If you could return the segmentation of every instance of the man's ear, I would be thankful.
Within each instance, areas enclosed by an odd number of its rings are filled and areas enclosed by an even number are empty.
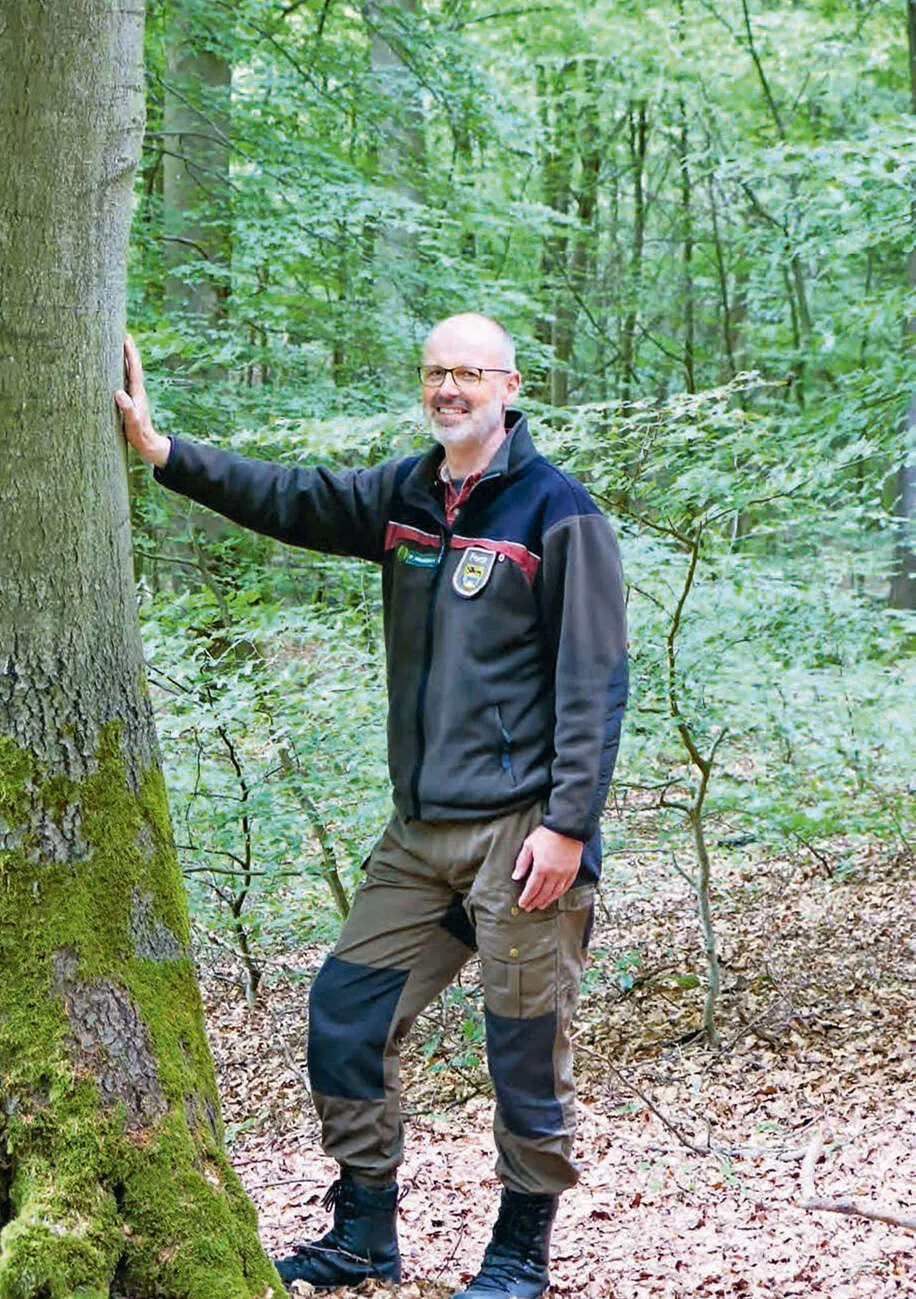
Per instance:
[[[518,395],[521,387],[521,377],[519,371],[514,371],[506,380],[507,390],[510,400]]]

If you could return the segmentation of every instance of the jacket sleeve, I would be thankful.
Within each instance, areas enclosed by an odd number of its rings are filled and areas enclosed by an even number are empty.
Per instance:
[[[394,461],[375,467],[337,471],[287,466],[252,458],[184,438],[170,437],[171,449],[166,465],[153,471],[156,481],[252,530],[293,545],[330,553],[356,556],[380,562],[383,557],[384,537],[397,466]]]
[[[625,602],[619,548],[609,521],[598,511],[576,515],[557,521],[545,534],[542,565],[542,607],[549,644],[555,665],[555,725],[551,785],[544,825],[569,837],[587,841],[595,829],[608,792],[617,754],[628,687]]]

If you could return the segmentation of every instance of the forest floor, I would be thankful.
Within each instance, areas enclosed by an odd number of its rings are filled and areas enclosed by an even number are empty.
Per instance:
[[[722,967],[721,1050],[711,1051],[695,1035],[703,1015],[704,959],[692,894],[659,853],[619,862],[606,874],[583,999],[577,1020],[580,1185],[561,1199],[552,1252],[552,1295],[607,1299],[829,1295],[831,1299],[916,1295],[916,1234],[889,1223],[802,1208],[802,1157],[819,1130],[826,1148],[813,1173],[818,1198],[851,1198],[916,1219],[916,881],[907,856],[849,845],[840,870],[813,856],[775,861],[719,852],[712,901]],[[317,1125],[307,1093],[304,1056],[307,979],[325,953],[312,949],[271,962],[255,1012],[223,974],[204,974],[203,986],[234,1164],[258,1209],[264,1244],[276,1256],[328,1229],[320,1200],[336,1169],[320,1152]],[[467,1011],[440,1008],[420,1023],[403,1054],[404,1102],[407,1118],[400,1229],[405,1278],[398,1296],[446,1296],[477,1269],[498,1199],[486,1072],[463,1063],[433,1071],[431,1066],[460,1051]],[[429,1058],[420,1047],[445,1025],[438,1051]],[[472,997],[477,973],[469,966],[462,981]],[[358,1294],[391,1293],[370,1285]]]

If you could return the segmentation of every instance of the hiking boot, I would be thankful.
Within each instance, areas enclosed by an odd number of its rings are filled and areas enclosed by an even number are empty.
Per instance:
[[[297,1247],[292,1255],[274,1263],[280,1276],[287,1286],[296,1280],[306,1281],[317,1288],[331,1288],[344,1285],[356,1285],[367,1277],[400,1282],[401,1267],[396,1226],[397,1184],[381,1189],[359,1185],[345,1172],[324,1194],[322,1204],[326,1209],[335,1211],[333,1228],[317,1241]]]
[[[454,1293],[450,1299],[538,1299],[549,1287],[548,1258],[550,1236],[559,1196],[521,1194],[504,1187],[498,1216],[480,1270],[467,1288]]]

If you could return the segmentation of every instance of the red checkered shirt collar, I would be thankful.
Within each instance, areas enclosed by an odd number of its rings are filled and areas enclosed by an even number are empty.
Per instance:
[[[489,464],[464,478],[459,489],[449,478],[446,461],[443,459],[439,469],[439,477],[444,486],[444,504],[447,526],[451,528],[458,513],[467,500],[474,487],[480,480],[488,468]]]
[[[483,475],[485,468],[469,475],[462,481],[460,488],[456,487],[449,477],[444,460],[439,474],[444,484],[444,500],[446,520],[448,527],[452,527],[458,512],[465,503],[474,487]]]

